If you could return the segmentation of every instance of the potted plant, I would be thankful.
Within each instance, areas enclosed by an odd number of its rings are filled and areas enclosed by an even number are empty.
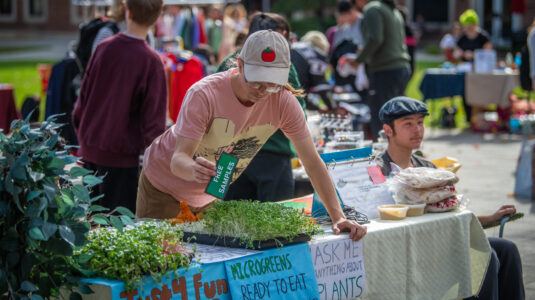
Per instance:
[[[12,133],[8,136],[0,131],[0,296],[12,299],[40,299],[60,296],[59,289],[63,287],[71,291],[70,299],[81,299],[80,293],[91,293],[90,288],[78,282],[79,276],[92,276],[92,272],[82,267],[87,256],[82,257],[73,255],[74,251],[88,244],[87,235],[92,224],[110,224],[120,231],[127,225],[133,225],[133,215],[128,209],[120,207],[108,213],[108,208],[91,204],[101,196],[92,197],[89,191],[91,187],[102,182],[102,178],[94,176],[90,171],[79,166],[65,168],[77,162],[78,158],[70,155],[67,147],[63,148],[58,142],[60,138],[56,130],[62,126],[54,122],[56,116],[51,116],[38,128],[32,128],[27,120],[17,120],[13,122],[10,129]]]

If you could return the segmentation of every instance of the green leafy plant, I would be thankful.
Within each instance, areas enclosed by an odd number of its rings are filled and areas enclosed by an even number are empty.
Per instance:
[[[125,290],[129,291],[135,288],[148,273],[158,282],[169,271],[188,266],[193,252],[189,250],[181,243],[182,231],[177,227],[165,222],[153,222],[143,222],[132,228],[121,232],[113,228],[102,228],[92,231],[89,236],[90,243],[77,253],[81,260],[86,261],[87,268],[95,272],[97,276],[112,279],[116,279],[125,282]]]
[[[179,225],[184,231],[200,233],[205,233],[222,237],[233,237],[241,240],[246,247],[253,248],[253,241],[264,241],[273,239],[277,240],[282,238],[291,240],[300,234],[306,233],[310,235],[319,232],[319,227],[314,221],[295,209],[274,203],[263,203],[256,201],[219,201],[214,203],[202,215],[202,221],[194,223],[184,223]]]
[[[40,299],[61,296],[58,289],[65,287],[73,292],[70,298],[77,299],[80,295],[74,288],[83,293],[92,292],[87,286],[78,283],[79,275],[90,276],[94,273],[83,268],[78,258],[73,255],[75,249],[88,243],[87,235],[93,222],[101,224],[110,224],[122,231],[125,225],[133,224],[133,215],[128,209],[120,207],[109,213],[107,208],[92,204],[99,196],[91,198],[89,188],[102,182],[101,178],[92,175],[90,171],[78,166],[66,168],[79,160],[58,145],[59,136],[56,131],[61,125],[54,122],[56,116],[51,116],[38,128],[31,128],[27,120],[15,120],[11,126],[12,135],[7,136],[0,131],[0,296],[12,299]],[[110,215],[115,212],[123,215]]]

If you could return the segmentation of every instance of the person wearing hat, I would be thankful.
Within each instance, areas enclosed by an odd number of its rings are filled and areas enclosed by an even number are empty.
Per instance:
[[[492,49],[492,43],[491,43],[487,33],[482,30],[479,26],[479,19],[477,14],[473,9],[468,9],[458,18],[463,28],[463,33],[457,42],[457,47],[454,52],[454,56],[456,59],[460,59],[464,61],[473,61],[474,57],[474,51],[477,49]]]
[[[258,152],[247,168],[231,186],[225,196],[225,200],[240,199],[254,199],[263,202],[273,202],[288,199],[294,197],[295,183],[293,176],[291,158],[296,156],[295,150],[290,141],[281,130],[277,130],[266,142]],[[259,30],[272,30],[279,33],[289,42],[291,28],[290,25],[284,17],[275,13],[271,13],[257,12],[250,17],[248,37]],[[238,66],[237,59],[242,49],[238,49],[233,53],[226,57],[217,68],[215,72],[223,72]],[[288,76],[288,83],[297,90],[301,90],[301,86],[296,69],[292,61],[292,54],[291,57],[290,70]],[[296,94],[295,100],[297,100],[304,111],[306,106],[304,93]]]
[[[419,156],[413,154],[413,149],[418,149],[423,139],[424,133],[424,117],[428,115],[428,109],[424,102],[404,96],[399,96],[388,101],[379,109],[379,119],[383,124],[382,128],[388,138],[389,143],[386,151],[376,157],[377,163],[385,176],[389,176],[392,170],[391,163],[393,162],[402,169],[409,167],[435,167],[432,163]]]
[[[391,99],[382,106],[379,112],[380,120],[383,124],[383,129],[388,138],[388,148],[376,157],[376,162],[385,176],[391,176],[393,166],[402,169],[409,167],[426,167],[437,168],[431,162],[412,153],[419,148],[424,136],[424,118],[429,114],[427,106],[424,102],[407,97],[400,96]],[[479,294],[472,299],[524,299],[524,288],[522,276],[522,266],[518,249],[514,243],[506,239],[489,237],[488,239],[492,250],[489,265]],[[492,214],[476,216],[483,227],[500,220],[506,215],[516,213],[515,205],[503,205]]]
[[[223,151],[239,159],[230,181],[236,180],[269,137],[279,128],[291,140],[315,188],[333,221],[332,232],[349,231],[352,240],[360,240],[366,233],[366,228],[345,218],[326,167],[316,150],[305,120],[305,115],[294,95],[297,91],[287,84],[290,65],[290,51],[288,43],[281,34],[270,30],[261,30],[248,37],[238,59],[238,67],[203,78],[188,90],[176,123],[152,142],[145,152],[143,168],[139,183],[136,215],[142,217],[165,219],[175,217],[180,211],[180,202],[185,202],[193,212],[201,211],[216,199],[205,192],[207,185],[216,172],[216,163]]]
[[[492,44],[487,33],[479,27],[479,19],[477,14],[473,9],[468,9],[458,18],[463,28],[463,33],[457,42],[457,44],[453,52],[453,56],[455,60],[459,60],[467,62],[472,62],[474,59],[474,51],[478,49],[485,49],[489,50],[493,48]],[[466,97],[463,97],[463,105],[464,105],[466,121],[471,124],[472,106],[466,102]]]

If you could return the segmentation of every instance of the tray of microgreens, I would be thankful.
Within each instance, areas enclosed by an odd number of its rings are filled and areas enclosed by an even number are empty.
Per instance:
[[[152,221],[140,221],[134,226],[129,226],[121,231],[111,227],[103,227],[92,230],[88,235],[89,243],[75,253],[82,258],[86,258],[84,268],[93,272],[93,277],[100,277],[124,281],[127,292],[139,286],[144,278],[150,274],[155,281],[160,281],[163,276],[170,271],[189,266],[194,253],[182,243],[183,235],[181,229],[168,223],[168,222]]]
[[[237,248],[266,249],[303,242],[309,241],[313,234],[320,232],[319,226],[310,218],[296,209],[275,203],[263,203],[256,201],[231,201],[216,201],[201,216],[201,221],[176,224],[182,229],[185,238],[189,238],[194,242],[205,244]]]

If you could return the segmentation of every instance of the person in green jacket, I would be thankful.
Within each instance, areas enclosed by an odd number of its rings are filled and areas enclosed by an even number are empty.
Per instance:
[[[364,1],[356,1],[356,5],[363,9],[362,32],[364,39],[364,44],[356,59],[348,62],[355,67],[362,63],[366,64],[369,77],[368,105],[371,111],[371,119],[370,126],[374,138],[376,138],[379,130],[381,130],[381,123],[379,119],[379,111],[383,104],[393,97],[404,95],[405,89],[411,75],[410,68],[410,57],[405,42],[404,20],[397,7],[397,0],[371,0],[366,5]]]
[[[291,143],[279,129],[265,144],[246,169],[236,181],[232,183],[224,199],[229,200],[251,199],[266,202],[278,201],[292,198],[294,194],[294,182],[291,165],[291,158],[296,156],[295,151]],[[280,15],[273,13],[257,13],[252,16],[249,27],[249,36],[256,31],[270,29],[279,32],[289,41],[290,27],[288,22]],[[217,68],[215,72],[221,72],[229,69],[237,65],[237,58],[241,49],[238,50],[226,57]],[[290,70],[288,82],[298,91],[301,87],[297,73],[295,68],[292,63]],[[296,97],[300,103],[301,107],[305,110],[305,105],[304,92],[300,97]]]

